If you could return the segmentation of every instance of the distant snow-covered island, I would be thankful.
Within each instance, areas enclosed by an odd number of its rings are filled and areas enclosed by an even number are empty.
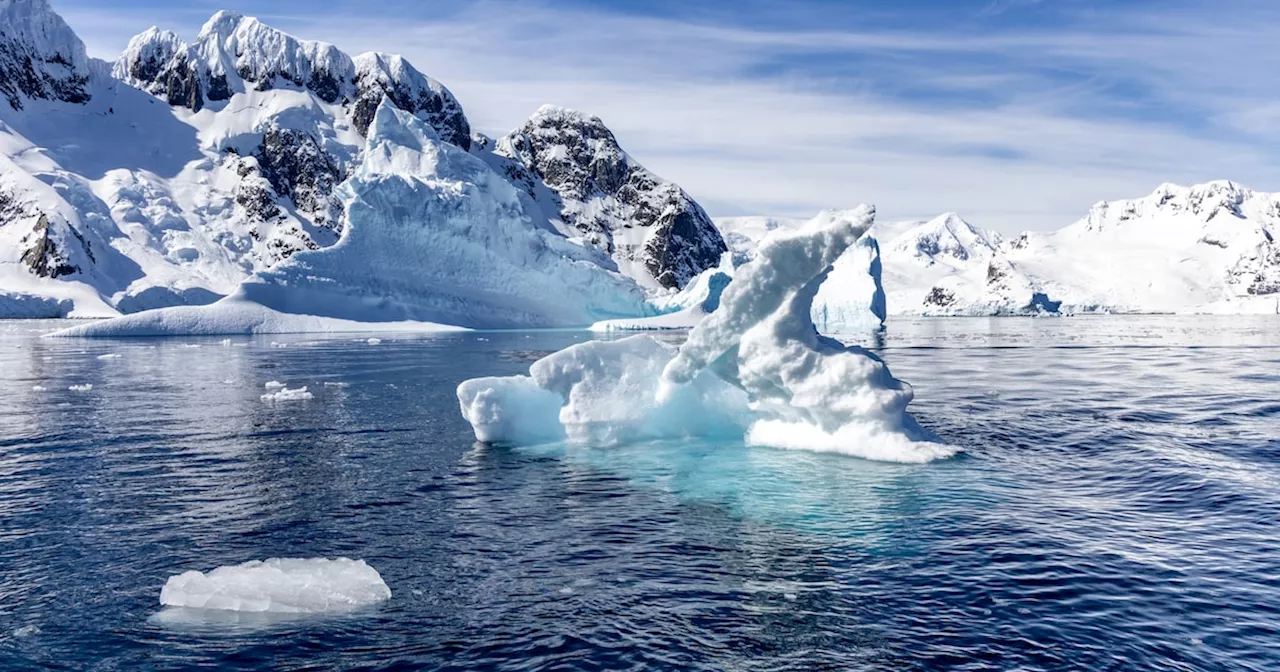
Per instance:
[[[0,318],[109,317],[71,330],[76,335],[149,335],[563,327],[615,330],[690,328],[717,308],[720,293],[774,232],[802,229],[806,222],[762,217],[712,219],[686,191],[642,167],[597,117],[549,105],[500,139],[475,132],[454,94],[398,56],[379,52],[350,56],[327,43],[298,39],[244,15],[218,11],[191,42],[155,27],[137,35],[114,63],[89,58],[80,39],[45,0],[9,0],[0,7]],[[1280,195],[1256,192],[1228,181],[1187,187],[1164,185],[1143,199],[1099,203],[1081,220],[1060,230],[1005,238],[949,213],[928,222],[880,223],[838,259],[811,308],[815,326],[827,333],[879,324],[888,315],[1027,315],[1108,312],[1274,313],[1280,311]],[[818,220],[837,221],[849,211],[827,211]]]

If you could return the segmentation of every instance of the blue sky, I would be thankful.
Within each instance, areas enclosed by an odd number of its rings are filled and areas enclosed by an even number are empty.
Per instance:
[[[1273,30],[1280,22],[1280,3],[1269,0],[1024,0],[734,1],[617,0],[610,2],[399,1],[314,3],[297,1],[189,2],[180,7],[152,0],[52,0],[96,57],[113,58],[132,35],[154,24],[191,38],[217,8],[235,9],[305,38],[329,41],[352,53],[376,50],[400,53],[455,92],[478,130],[494,135],[513,128],[543,102],[574,107],[603,117],[627,150],[651,169],[682,184],[715,215],[760,214],[803,216],[825,207],[875,203],[883,219],[915,219],[955,210],[976,224],[1007,232],[1063,227],[1099,200],[1144,196],[1162,182],[1189,183],[1228,178],[1257,189],[1280,191],[1280,53]]]

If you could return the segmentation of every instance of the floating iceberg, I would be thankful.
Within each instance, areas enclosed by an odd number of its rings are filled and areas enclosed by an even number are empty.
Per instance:
[[[260,396],[260,400],[268,402],[299,401],[312,399],[314,395],[308,391],[307,385],[301,387],[292,389],[285,387],[281,387],[277,391],[266,393]]]
[[[219,567],[207,573],[190,571],[170,577],[161,591],[160,601],[163,606],[189,609],[280,614],[312,614],[346,612],[390,599],[392,593],[377,571],[362,560],[313,558],[307,559],[278,558]]]
[[[533,363],[529,375],[465,380],[457,390],[462,412],[480,441],[521,445],[561,440],[593,445],[685,436],[743,438],[748,444],[841,453],[884,461],[923,462],[952,455],[956,450],[920,426],[905,410],[913,395],[911,387],[893,378],[884,362],[869,352],[819,335],[810,316],[813,299],[839,257],[862,237],[873,222],[874,210],[867,206],[836,217],[816,219],[798,230],[769,238],[751,262],[737,269],[732,282],[721,292],[718,309],[703,319],[679,349],[642,334],[618,341],[577,344]]]

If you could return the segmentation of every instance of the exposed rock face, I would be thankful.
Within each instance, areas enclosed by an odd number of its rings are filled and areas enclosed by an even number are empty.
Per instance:
[[[198,111],[208,103],[226,100],[236,93],[284,88],[311,92],[323,102],[343,106],[356,130],[365,135],[374,112],[385,97],[399,108],[428,122],[443,140],[469,150],[471,139],[470,126],[459,103],[444,86],[417,71],[399,56],[375,53],[363,54],[353,59],[330,44],[298,39],[261,23],[257,19],[225,11],[217,13],[207,22],[193,44],[188,45],[171,32],[151,29],[134,37],[114,67],[114,76],[166,99],[170,103]]]
[[[952,292],[940,287],[933,287],[923,301],[924,305],[928,306],[949,307],[956,303],[956,298]]]
[[[553,205],[564,231],[610,254],[624,272],[646,275],[649,284],[678,289],[706,269],[716,266],[727,247],[717,228],[699,205],[680,187],[649,172],[622,150],[611,131],[597,118],[561,108],[543,106],[528,122],[497,141],[495,152],[517,164],[506,169],[507,177],[538,200],[535,178],[551,189],[559,202]]]
[[[79,271],[78,267],[70,263],[69,257],[64,254],[50,234],[50,224],[47,216],[41,214],[32,232],[26,239],[28,245],[20,260],[35,274],[42,277],[53,278],[72,274]],[[75,230],[68,227],[88,253],[92,256],[85,241]]]
[[[130,45],[138,47],[128,60],[117,64],[117,75],[141,84],[144,89],[153,94],[163,96],[169,104],[181,106],[198,111],[204,106],[204,96],[200,76],[195,67],[195,53],[172,32],[159,30],[153,27],[133,39]]]
[[[23,99],[45,99],[80,104],[89,100],[90,94],[87,88],[90,75],[89,62],[83,44],[60,17],[52,11],[46,0],[0,0],[0,92],[14,110],[23,109]]]
[[[467,150],[471,149],[471,128],[461,106],[449,91],[436,81],[422,74],[400,56],[377,53],[367,53],[355,57],[356,74],[354,79],[355,103],[351,112],[353,124],[364,136],[383,97],[392,102],[397,108],[423,119],[438,133],[443,140]]]
[[[334,214],[339,207],[332,197],[333,188],[345,177],[335,159],[323,150],[314,135],[299,130],[271,128],[264,135],[257,157],[262,176],[270,183],[276,194],[290,198],[298,209],[308,214],[317,225],[333,229],[341,219]]]
[[[236,171],[241,179],[235,188],[234,201],[242,210],[247,221],[251,222],[250,237],[262,243],[263,261],[268,265],[273,265],[302,250],[319,248],[310,235],[295,222],[287,217],[278,204],[279,193],[275,189],[271,180],[262,174],[266,171],[260,166],[258,157],[243,157],[238,160]],[[284,182],[287,186],[293,183]]]

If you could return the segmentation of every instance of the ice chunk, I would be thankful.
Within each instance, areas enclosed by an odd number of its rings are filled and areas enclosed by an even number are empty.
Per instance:
[[[264,385],[265,389],[271,390],[280,389],[286,387],[284,383],[277,381],[273,380],[265,383]]]
[[[374,337],[367,339],[366,343],[369,345],[377,345],[381,343],[382,339]]]
[[[110,353],[97,356],[97,359],[101,360],[105,360],[121,358],[123,356],[118,353]]]
[[[92,384],[76,384],[68,387],[68,391],[83,392],[91,391],[93,388]]]
[[[616,341],[594,341],[575,345],[534,362],[528,376],[480,378],[466,381],[457,388],[463,414],[473,426],[478,440],[495,443],[530,444],[566,439],[580,443],[603,444],[678,436],[741,435],[746,426],[747,399],[738,390],[713,376],[705,377],[668,401],[659,402],[656,395],[662,369],[675,355],[676,349],[645,334]]]
[[[317,558],[278,558],[219,567],[209,572],[189,571],[170,577],[161,591],[160,602],[167,607],[225,611],[306,614],[346,612],[390,599],[391,591],[377,571],[363,561],[340,557],[335,559]]]
[[[260,396],[261,400],[269,402],[298,401],[312,399],[314,395],[308,391],[307,385],[299,388],[290,389],[286,387],[282,387],[278,391],[267,393]]]
[[[43,386],[39,385],[33,385],[32,387],[32,391],[37,392],[43,392],[47,390],[47,388]]]
[[[836,261],[863,236],[873,221],[874,210],[867,207],[815,219],[800,230],[769,238],[753,261],[739,268],[719,298],[720,307],[702,320],[679,350],[647,336],[575,345],[534,362],[528,376],[472,379],[458,386],[461,410],[481,441],[523,444],[561,439],[592,444],[681,436],[723,436],[735,434],[750,444],[844,453],[870,459],[920,463],[956,452],[923,428],[905,410],[913,395],[911,387],[893,378],[884,362],[869,352],[819,335],[811,318],[812,300]]]

